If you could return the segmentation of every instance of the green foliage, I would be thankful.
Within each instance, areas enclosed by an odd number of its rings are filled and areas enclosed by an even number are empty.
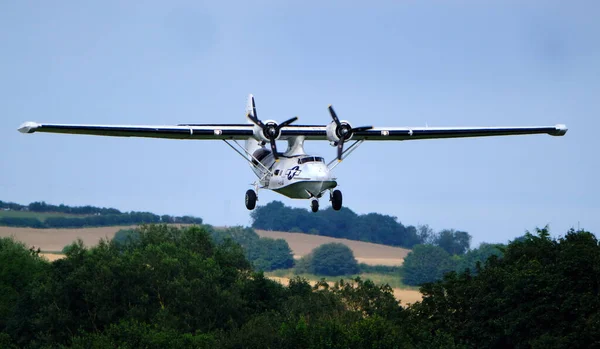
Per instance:
[[[431,245],[417,245],[413,249],[406,257],[403,265],[400,269],[405,284],[415,286],[420,285],[426,282],[431,282],[443,279],[444,274],[452,270],[459,272],[469,269],[472,274],[476,274],[479,269],[478,265],[482,266],[490,256],[502,256],[503,251],[505,246],[501,244],[489,244],[483,243],[478,248],[471,250],[464,254],[451,256],[442,247]]]
[[[404,283],[415,286],[441,279],[443,275],[453,269],[453,262],[449,254],[441,247],[430,245],[416,245],[410,253],[405,257],[402,269]]]
[[[433,244],[438,246],[442,248],[451,255],[461,255],[467,252],[470,246],[471,236],[466,232],[460,231],[451,230],[442,230],[434,239]]]
[[[311,234],[317,234],[334,237],[398,246],[410,247],[419,242],[415,227],[411,226],[406,227],[397,221],[395,217],[373,213],[359,216],[349,209],[344,207],[339,211],[335,211],[330,207],[315,213],[310,212],[305,209],[287,207],[279,201],[273,201],[264,206],[257,207],[251,214],[254,228],[269,230],[303,232]]]
[[[139,231],[135,229],[119,229],[121,230],[117,231],[112,239],[112,241],[118,245],[125,245],[139,241],[140,238]]]
[[[19,217],[8,217],[0,217],[0,226],[20,227],[43,228],[45,227],[44,223],[37,218]]]
[[[0,209],[12,211],[0,211],[0,226],[43,228],[74,228],[107,226],[132,225],[155,223],[161,223],[202,224],[202,219],[190,216],[176,217],[165,215],[160,216],[147,212],[131,212],[123,213],[113,208],[101,208],[90,206],[73,207],[64,205],[51,205],[44,202],[35,202],[25,206],[13,203],[8,203],[0,201]]]
[[[481,266],[492,256],[501,257],[504,251],[505,245],[501,244],[491,244],[483,243],[477,248],[469,251],[465,254],[456,259],[455,264],[455,271],[460,272],[469,269],[472,274],[476,274],[478,269],[479,269],[478,264]]]
[[[16,306],[17,301],[20,295],[28,289],[46,270],[47,264],[39,255],[38,252],[32,249],[27,249],[23,243],[15,241],[13,238],[0,238],[0,330],[5,327],[9,320],[15,316]]]
[[[331,276],[350,275],[355,274],[359,272],[358,264],[351,249],[346,245],[339,243],[327,243],[316,248],[307,256],[305,256],[300,264],[299,272],[305,267],[309,273],[319,275]]]
[[[586,348],[597,346],[600,340],[600,246],[595,236],[587,231],[569,231],[563,238],[550,239],[548,229],[538,229],[536,234],[527,234],[524,239],[514,241],[507,246],[502,258],[492,256],[475,276],[468,272],[447,274],[442,281],[425,285],[422,289],[424,296],[423,302],[415,306],[412,320],[422,331],[432,333],[438,331],[452,335],[454,339],[470,347],[513,347],[554,348],[563,347]]]
[[[389,286],[358,278],[337,281],[333,286],[321,281],[312,286],[303,278],[293,278],[286,288],[253,271],[241,248],[230,236],[246,237],[241,228],[216,243],[209,226],[176,229],[162,224],[138,228],[139,236],[124,243],[101,241],[97,247],[87,248],[78,240],[66,249],[66,258],[50,263],[39,257],[37,252],[11,239],[0,239],[0,348],[51,348],[59,347],[90,348],[460,348],[547,348],[564,347],[591,348],[600,343],[600,244],[593,234],[583,231],[571,231],[559,239],[551,239],[547,230],[541,229],[507,245],[500,257],[493,252],[487,262],[476,265],[477,274],[448,272],[442,281],[422,285],[423,300],[404,309],[398,304]],[[415,251],[434,248],[430,252],[451,258],[442,248],[433,246],[416,246]],[[492,245],[481,245],[481,255],[486,255]]]
[[[256,232],[252,228],[234,227],[217,230],[210,228],[211,233],[216,242],[222,242],[229,239],[242,246],[248,259],[256,269],[264,271],[270,271],[278,269],[286,269],[294,266],[294,261],[292,251],[287,242],[282,239],[260,238]]]
[[[417,227],[404,225],[397,221],[396,217],[374,213],[358,215],[349,209],[344,207],[339,211],[335,211],[330,207],[315,213],[310,212],[306,209],[294,208],[289,207],[278,201],[273,201],[264,206],[257,207],[251,214],[254,228],[277,231],[297,232],[363,241],[409,248],[417,244],[429,243],[441,246],[451,254],[464,254],[469,248],[471,237],[467,232],[449,230],[445,230],[438,234],[434,233],[427,225]]]

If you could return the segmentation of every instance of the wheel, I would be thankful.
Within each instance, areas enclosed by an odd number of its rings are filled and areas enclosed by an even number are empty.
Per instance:
[[[342,206],[342,195],[341,191],[337,190],[334,190],[332,194],[331,200],[332,202],[332,208],[337,211],[338,210],[340,210]]]
[[[245,204],[248,210],[252,210],[255,208],[257,199],[257,195],[255,191],[250,189],[246,192],[245,199]]]
[[[317,212],[319,209],[319,204],[318,200],[312,200],[311,203],[311,208],[312,212]]]

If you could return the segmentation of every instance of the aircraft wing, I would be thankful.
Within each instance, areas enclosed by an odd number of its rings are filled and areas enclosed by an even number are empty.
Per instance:
[[[227,139],[234,139],[243,140],[253,136],[253,124],[205,124],[155,125],[101,125],[69,124],[50,124],[30,122],[25,122],[18,130],[23,133],[41,132],[124,137],[146,137],[155,138],[212,140]],[[367,130],[353,132],[352,140],[383,141],[397,141],[427,139],[499,136],[537,134],[547,134],[555,136],[564,136],[568,130],[565,125],[560,124],[553,126],[507,127],[377,127]],[[292,137],[303,136],[308,140],[327,140],[327,125],[290,125],[282,128],[279,140],[285,140]]]
[[[565,125],[560,124],[553,126],[508,127],[413,127],[391,128],[375,128],[368,130],[355,132],[352,139],[356,140],[385,141],[390,140],[397,141],[427,139],[450,138],[476,137],[497,136],[521,135],[538,134],[548,134],[554,136],[561,136],[565,135],[568,129]]]
[[[367,130],[353,132],[352,140],[381,141],[400,141],[426,139],[451,138],[498,136],[538,134],[547,134],[555,136],[562,136],[566,134],[568,128],[564,125],[561,124],[552,126],[510,127],[377,127]],[[295,136],[303,136],[308,140],[327,140],[327,135],[326,126],[306,126],[299,125],[284,127],[281,131],[281,135],[280,139],[285,139]]]
[[[104,136],[131,137],[165,138],[174,139],[247,139],[253,135],[253,124],[199,125],[186,124],[169,126],[161,125],[101,125],[69,124],[50,124],[30,122],[25,122],[18,130],[23,133],[30,133],[39,132],[90,135]]]

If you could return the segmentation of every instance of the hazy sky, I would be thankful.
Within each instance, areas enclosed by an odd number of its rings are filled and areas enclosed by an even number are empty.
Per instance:
[[[596,234],[600,233],[599,173],[600,127],[600,4],[596,1],[379,1],[369,2],[275,1],[213,2],[151,1],[1,1],[0,6],[0,147],[0,199],[22,203],[41,200],[54,204],[110,206],[126,211],[134,210],[176,215],[193,214],[214,225],[251,224],[243,195],[255,178],[247,164],[221,141],[188,141],[47,134],[22,135],[16,130],[22,122],[152,124],[243,122],[246,94],[255,94],[259,117],[281,121],[298,114],[300,123],[323,124],[330,122],[327,105],[333,104],[339,116],[355,125],[398,126],[515,126],[567,124],[569,130],[565,138],[542,135],[492,138],[366,143],[335,170],[346,206],[358,213],[378,212],[395,216],[404,224],[429,224],[433,229],[454,228],[472,233],[475,243],[506,241],[548,223],[555,236],[578,224]],[[268,191],[260,191],[259,206],[276,199],[297,207],[309,207],[309,201],[289,199]],[[305,150],[332,158],[336,150],[325,142],[307,142]]]

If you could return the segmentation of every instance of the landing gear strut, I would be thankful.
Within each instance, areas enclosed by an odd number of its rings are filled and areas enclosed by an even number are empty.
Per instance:
[[[319,203],[317,199],[312,199],[311,202],[311,208],[312,212],[317,212],[319,209]]]
[[[342,205],[342,195],[341,191],[337,190],[333,190],[332,194],[330,199],[332,203],[332,208],[337,211],[341,209]]]
[[[248,189],[245,196],[245,204],[248,210],[252,210],[255,208],[257,199],[257,195],[255,191],[251,189]]]

